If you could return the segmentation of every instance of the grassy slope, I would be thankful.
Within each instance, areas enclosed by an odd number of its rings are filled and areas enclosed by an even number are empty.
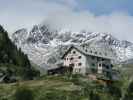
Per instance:
[[[18,87],[24,87],[28,88],[32,90],[35,98],[35,100],[89,100],[90,97],[89,96],[90,90],[93,90],[94,93],[99,95],[101,99],[92,99],[95,100],[115,100],[113,96],[105,91],[106,90],[100,89],[101,85],[93,82],[93,81],[86,79],[88,78],[83,77],[79,77],[77,81],[77,78],[73,79],[75,80],[68,79],[68,77],[66,76],[46,76],[37,80],[27,81],[20,82],[9,84],[0,84],[0,96],[0,100],[4,100],[2,98],[6,98],[6,100],[13,100],[13,96],[15,92]],[[89,82],[86,84],[84,84],[84,82]],[[116,100],[118,100],[117,98]]]
[[[63,93],[67,94],[65,93],[70,93],[75,91],[79,91],[80,87],[75,85],[71,82],[66,81],[58,77],[48,77],[45,79],[38,80],[26,81],[20,82],[9,84],[0,84],[0,97],[3,98],[12,98],[13,95],[18,87],[24,86],[33,90],[36,96],[35,95],[35,100],[37,100],[41,97],[47,93],[52,92],[61,92],[63,95]]]
[[[66,76],[46,76],[37,80],[27,81],[20,82],[9,84],[0,84],[0,99],[1,100],[1,98],[11,98],[6,100],[13,100],[13,96],[17,88],[20,87],[24,86],[33,90],[35,96],[35,100],[61,100],[63,99],[57,99],[60,97],[63,98],[61,97],[65,96],[63,100],[84,100],[88,100],[88,97],[84,96],[82,96],[83,88],[84,85],[78,84],[84,79],[82,76],[82,79],[78,78],[81,81],[76,85],[74,84],[75,82],[67,78],[69,77]],[[122,73],[125,78],[124,78],[122,82],[123,84],[122,91],[125,91],[124,93],[129,84],[129,77],[132,77],[132,71],[133,73],[132,66],[127,66],[126,64],[126,67],[121,70]],[[89,82],[88,86],[89,88],[89,90],[96,90],[96,93],[102,97],[102,99],[100,100],[113,100],[114,97],[106,92],[105,92],[101,89],[98,90],[97,85],[92,83],[93,82]],[[47,94],[48,96],[50,93],[50,97],[47,97],[52,99],[45,99]],[[67,99],[65,98],[68,97]],[[57,95],[58,97],[56,97]]]
[[[9,84],[0,84],[0,98],[11,98],[6,100],[13,100],[13,96],[17,88],[20,87],[24,86],[28,88],[29,88],[34,91],[35,99],[36,100],[61,100],[63,99],[59,99],[60,96],[62,98],[64,95],[65,97],[65,99],[62,100],[89,100],[88,99],[88,97],[82,95],[83,90],[82,90],[84,85],[78,84],[76,85],[74,84],[75,82],[67,78],[69,77],[65,76],[45,76],[37,80],[27,81],[20,82]],[[132,65],[124,65],[123,68],[120,68],[120,71],[122,75],[123,76],[122,81],[123,86],[122,87],[120,86],[122,90],[123,94],[124,95],[129,84],[129,80],[132,79],[133,71]],[[103,98],[100,100],[115,100],[112,98],[114,98],[113,96],[105,92],[100,90],[102,92],[97,92],[100,91],[96,89],[96,84],[90,83],[88,84],[89,90],[96,90],[96,94],[97,93]],[[48,94],[50,99],[45,99],[47,94]],[[78,79],[80,80],[79,84],[82,80],[84,80],[83,76],[81,80],[79,77]],[[69,98],[66,99],[66,97],[67,97]],[[56,97],[57,96],[59,97]]]

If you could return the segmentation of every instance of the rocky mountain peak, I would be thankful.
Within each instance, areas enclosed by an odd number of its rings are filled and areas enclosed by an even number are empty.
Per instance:
[[[49,31],[47,26],[43,25],[44,26],[39,25],[35,25],[35,27],[34,25],[32,29],[29,33],[29,35],[27,41],[32,43],[36,43],[40,42],[46,44],[48,44],[52,39],[53,41],[53,37],[54,33]]]
[[[103,46],[107,48],[109,47],[110,48],[116,53],[117,59],[118,61],[122,61],[133,58],[133,45],[131,42],[125,41],[120,41],[110,34],[106,33],[94,32],[88,32],[84,30],[83,30],[79,32],[63,31],[59,30],[50,32],[49,29],[46,25],[34,25],[30,32],[26,32],[28,31],[26,29],[22,29],[15,32],[12,37],[13,37],[13,41],[17,44],[16,45],[20,46],[25,53],[28,54],[29,58],[34,62],[37,64],[41,65],[44,63],[50,62],[49,58],[50,59],[58,61],[60,57],[61,52],[65,51],[64,49],[60,49],[61,47],[65,48],[71,44],[85,44],[89,43],[90,44],[95,45],[95,44]]]
[[[24,29],[20,29],[13,33],[12,38],[13,42],[17,43],[18,46],[20,46],[25,43],[28,35],[28,33],[27,29],[23,28]]]

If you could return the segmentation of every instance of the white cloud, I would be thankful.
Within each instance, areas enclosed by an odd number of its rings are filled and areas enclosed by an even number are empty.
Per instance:
[[[111,33],[111,34],[119,39],[124,40],[129,40],[133,42],[132,35],[133,37],[133,17],[127,14],[123,13],[116,12],[109,15],[95,16],[94,14],[87,11],[83,12],[82,10],[82,12],[64,11],[64,12],[56,14],[51,15],[47,17],[47,19],[43,22],[49,24],[50,24],[52,28],[57,29],[68,29],[75,32],[85,29],[88,31],[95,32],[104,32]]]
[[[129,40],[133,42],[132,36],[133,32],[133,17],[125,13],[123,13],[115,12],[109,15],[106,15],[96,16],[92,13],[88,11],[81,11],[83,10],[78,11],[74,11],[77,6],[78,8],[79,4],[77,4],[76,0],[37,0],[39,1],[31,0],[25,0],[21,1],[13,0],[12,3],[2,10],[0,14],[0,23],[4,25],[8,30],[9,32],[13,32],[18,29],[21,28],[26,27],[31,28],[33,24],[38,24],[44,20],[44,23],[49,24],[50,24],[52,28],[56,28],[60,29],[61,28],[68,29],[74,31],[79,31],[83,29],[85,29],[89,31],[102,32],[107,32],[111,33],[116,37],[120,39],[125,39]]]
[[[41,23],[45,18],[48,15],[52,13],[61,12],[62,12],[73,8],[69,7],[65,6],[67,5],[63,5],[59,3],[54,2],[50,2],[46,0],[42,1],[44,0],[37,1],[33,0],[25,0],[21,1],[13,0],[10,4],[10,5],[5,6],[5,9],[4,7],[0,14],[0,24],[1,24],[11,33],[20,28],[26,27],[27,28],[31,28],[32,26],[32,25]]]
[[[77,0],[50,0],[53,1],[58,2],[59,3],[73,8],[74,7],[78,5]]]

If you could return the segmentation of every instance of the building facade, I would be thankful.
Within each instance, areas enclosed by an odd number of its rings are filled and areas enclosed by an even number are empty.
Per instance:
[[[64,66],[68,67],[72,67],[73,69],[73,73],[76,74],[76,73],[79,74],[87,75],[92,74],[105,75],[109,77],[111,77],[112,73],[112,69],[113,65],[112,66],[111,62],[113,58],[113,53],[111,53],[108,51],[102,48],[103,49],[92,48],[85,45],[80,45],[82,46],[71,46],[63,56]]]

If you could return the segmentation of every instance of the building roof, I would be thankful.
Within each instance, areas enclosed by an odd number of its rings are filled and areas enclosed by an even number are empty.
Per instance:
[[[77,46],[74,45],[70,46],[70,47],[65,53],[62,57],[63,58],[67,55],[69,51],[71,51],[72,48],[74,48],[78,51],[86,56],[94,56],[107,59],[112,59],[112,61],[115,57],[115,54],[114,54],[112,49],[100,47],[91,46],[83,45]]]

